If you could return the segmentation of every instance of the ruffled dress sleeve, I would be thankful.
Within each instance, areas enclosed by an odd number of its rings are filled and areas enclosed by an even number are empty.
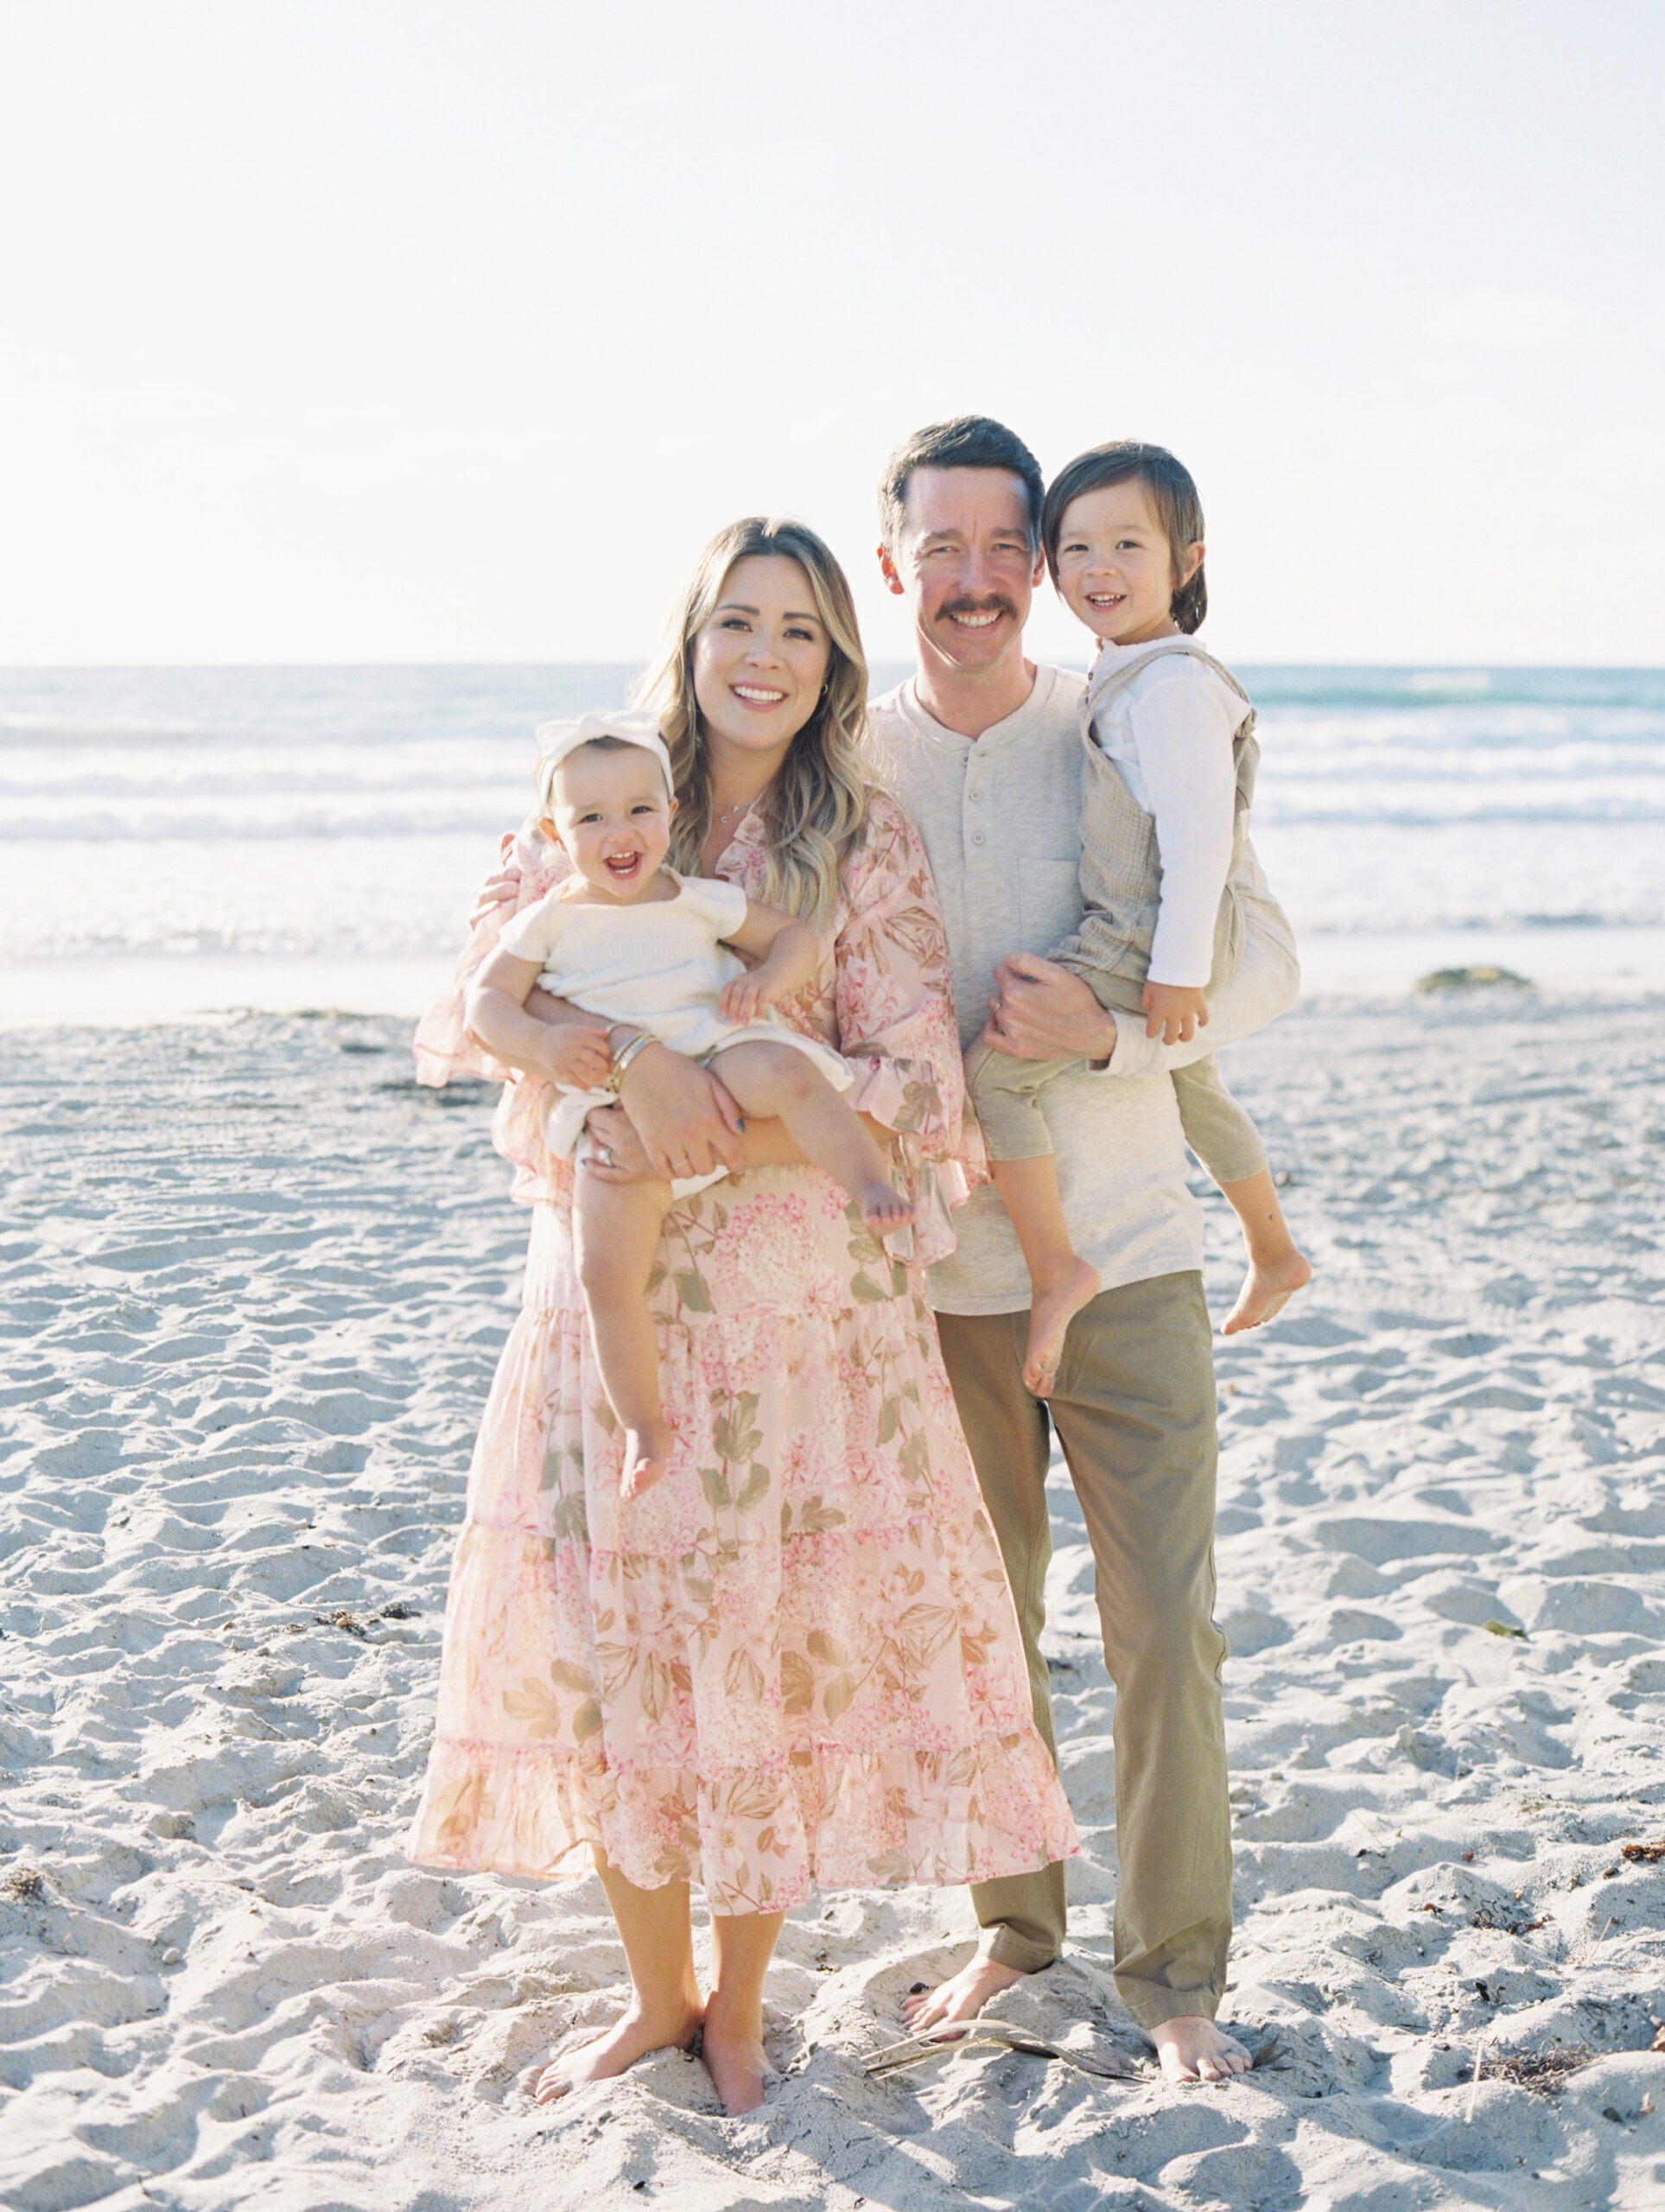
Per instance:
[[[963,1060],[952,1000],[947,938],[929,862],[916,830],[892,798],[876,792],[870,803],[864,840],[844,866],[846,909],[835,944],[835,1008],[837,1048],[854,1072],[855,1086],[846,1096],[854,1108],[893,1131],[905,1189],[914,1208],[913,1259],[930,1264],[956,1247],[950,1213],[988,1173],[981,1138],[965,1108]]]
[[[416,1082],[427,1087],[442,1087],[456,1076],[474,1076],[504,1084],[492,1128],[493,1147],[516,1168],[512,1196],[528,1204],[570,1195],[571,1166],[550,1152],[543,1139],[543,1122],[550,1086],[515,1072],[487,1051],[467,1029],[463,1007],[467,986],[494,948],[511,918],[531,908],[565,875],[569,866],[561,850],[544,838],[531,817],[516,831],[503,837],[499,871],[518,877],[516,900],[500,904],[473,926],[448,990],[422,1017],[413,1039]]]

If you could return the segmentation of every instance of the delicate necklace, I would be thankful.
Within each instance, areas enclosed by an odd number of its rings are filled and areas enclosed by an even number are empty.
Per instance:
[[[713,828],[721,829],[731,820],[742,815],[751,808],[761,796],[761,792],[727,808],[715,811],[713,818]]]

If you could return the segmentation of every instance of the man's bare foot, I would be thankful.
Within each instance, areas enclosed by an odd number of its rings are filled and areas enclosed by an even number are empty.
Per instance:
[[[930,1990],[904,1998],[901,2011],[910,2030],[921,2034],[944,2024],[970,2022],[995,1994],[1025,1978],[1022,1972],[978,1953],[956,1974]]]
[[[728,2018],[722,2005],[720,1993],[714,1992],[707,2008],[701,2054],[727,2113],[734,2115],[755,2110],[764,2103],[766,2082],[772,2073],[761,2040],[760,2023],[755,2018]]]
[[[664,2048],[689,2049],[701,2024],[699,2006],[687,2001],[672,2012],[648,2017],[633,2002],[617,2023],[600,2037],[573,2049],[545,2066],[535,2079],[531,2093],[537,2103],[550,2102],[592,2082],[620,2075],[640,2058]]]
[[[667,1422],[661,1421],[656,1425],[626,1429],[626,1446],[620,1483],[621,1495],[627,1499],[636,1498],[655,1484],[667,1471],[674,1443],[674,1433]]]
[[[863,1224],[881,1240],[911,1223],[913,1217],[912,1205],[888,1184],[880,1180],[866,1185],[855,1194]]]
[[[1225,2081],[1250,2069],[1249,2052],[1204,2016],[1176,2016],[1149,2031],[1165,2078],[1174,2082],[1214,2082]]]
[[[1223,1333],[1228,1336],[1261,1325],[1276,1314],[1293,1295],[1312,1280],[1312,1268],[1303,1255],[1292,1246],[1287,1254],[1271,1262],[1252,1261],[1235,1306],[1223,1325]]]
[[[1029,1331],[1023,1374],[1024,1385],[1036,1397],[1046,1397],[1053,1388],[1068,1327],[1074,1316],[1098,1294],[1103,1286],[1099,1273],[1084,1262],[1073,1256],[1066,1270],[1043,1286],[1037,1286],[1032,1296]]]

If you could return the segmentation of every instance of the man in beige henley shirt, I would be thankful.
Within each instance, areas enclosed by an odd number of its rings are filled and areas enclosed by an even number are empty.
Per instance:
[[[1230,1858],[1219,1675],[1226,1647],[1212,1621],[1215,1440],[1211,1334],[1200,1285],[1201,1239],[1172,1084],[1166,1074],[1131,1079],[1086,1065],[1048,1090],[1045,1103],[1071,1241],[1106,1287],[1071,1324],[1054,1390],[1043,1406],[1021,1383],[1029,1282],[1016,1237],[992,1186],[979,1190],[956,1217],[959,1249],[930,1273],[943,1350],[1020,1614],[1039,1726],[1053,1743],[1045,1662],[1039,1651],[1050,1541],[1045,1488],[1051,1416],[1077,1492],[1093,1550],[1107,1662],[1117,1688],[1115,1745],[1120,1874],[1114,1923],[1116,1987],[1174,2079],[1220,2079],[1247,2066],[1248,2054],[1215,2026],[1230,1930]],[[914,617],[918,673],[870,709],[875,772],[919,828],[944,908],[963,1045],[987,1033],[1022,1058],[1110,1059],[1115,1025],[1079,980],[1035,957],[1077,925],[1082,679],[1024,660],[1021,633],[1038,581],[1040,472],[1026,448],[999,423],[967,416],[920,431],[892,457],[880,492],[883,574]],[[916,2027],[973,2015],[995,1991],[1057,1957],[1065,1934],[1063,1866],[973,1887],[982,1942],[969,1965],[912,2007]]]

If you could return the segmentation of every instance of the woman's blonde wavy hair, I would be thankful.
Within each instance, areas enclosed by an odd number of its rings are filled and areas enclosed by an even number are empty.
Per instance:
[[[709,760],[694,689],[694,640],[719,604],[727,577],[737,562],[750,556],[779,556],[797,562],[804,571],[831,647],[825,690],[810,718],[798,733],[765,800],[768,841],[764,898],[818,927],[826,927],[837,899],[839,867],[861,831],[867,812],[867,785],[861,761],[869,677],[848,580],[829,549],[810,529],[797,521],[754,516],[742,518],[715,534],[699,556],[658,658],[636,685],[632,702],[656,713],[670,753],[679,809],[672,825],[669,861],[682,874],[697,874],[713,811]]]

